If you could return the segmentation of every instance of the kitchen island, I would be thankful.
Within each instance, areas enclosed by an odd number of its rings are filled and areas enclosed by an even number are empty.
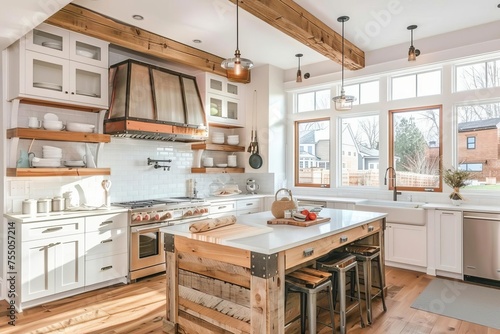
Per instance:
[[[294,331],[297,322],[288,310],[285,315],[285,301],[284,282],[285,274],[298,268],[314,263],[314,260],[328,253],[332,250],[360,240],[383,247],[385,220],[386,214],[380,213],[345,210],[323,209],[319,216],[331,219],[326,222],[306,227],[286,225],[268,225],[267,221],[274,218],[270,212],[265,212],[239,216],[236,224],[204,233],[189,233],[189,223],[162,228],[165,240],[167,275],[166,312],[164,333],[219,333],[223,332],[240,333],[285,333]]]

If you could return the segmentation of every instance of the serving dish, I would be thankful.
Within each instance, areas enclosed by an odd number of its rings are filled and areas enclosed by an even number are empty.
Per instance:
[[[62,86],[60,85],[55,84],[46,82],[34,82],[33,85],[34,87],[47,89],[59,91],[62,91]]]
[[[90,58],[94,58],[94,55],[96,55],[92,52],[84,50],[79,50],[81,49],[77,50],[76,49],[76,54],[84,57]]]
[[[225,164],[216,164],[216,167],[223,168],[227,167],[227,164],[223,163]]]
[[[71,123],[67,123],[66,127],[67,131],[77,132],[81,132],[90,133],[94,131],[95,125],[91,124],[82,123],[78,123],[70,122]]]
[[[47,47],[49,48],[58,50],[62,50],[62,44],[57,42],[42,42],[42,46]]]
[[[85,167],[85,165],[84,161],[80,160],[75,160],[77,161],[64,161],[64,166],[69,167]]]

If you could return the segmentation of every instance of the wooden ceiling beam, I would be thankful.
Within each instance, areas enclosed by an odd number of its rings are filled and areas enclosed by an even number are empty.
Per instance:
[[[333,30],[302,7],[291,0],[240,0],[239,7],[266,22],[277,29],[339,64],[342,64],[342,36]],[[357,70],[365,67],[365,57],[364,52],[346,39],[344,49],[345,53],[344,62],[345,67],[351,70]],[[239,0],[228,0],[234,3]]]
[[[225,59],[200,50],[125,23],[119,22],[95,12],[73,4],[69,4],[63,8],[45,21],[50,24],[97,38],[128,49],[158,57],[158,58],[179,63],[193,67],[204,71],[226,76],[226,72],[221,66],[221,62]]]

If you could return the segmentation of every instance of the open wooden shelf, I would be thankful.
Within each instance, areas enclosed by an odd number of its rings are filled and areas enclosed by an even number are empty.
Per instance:
[[[234,152],[244,152],[246,147],[242,146],[228,145],[224,144],[202,143],[196,143],[191,145],[192,150],[206,150],[213,151]]]
[[[109,168],[76,168],[63,167],[59,168],[7,168],[7,176],[16,177],[28,177],[51,176],[83,176],[106,175],[110,175],[111,173]]]
[[[216,167],[202,167],[200,168],[191,168],[191,173],[243,173],[245,172],[245,168],[233,167],[220,168]]]
[[[88,133],[79,132],[61,131],[52,131],[40,129],[24,128],[13,128],[7,130],[7,139],[9,139],[17,137],[23,139],[37,139],[42,140],[65,141],[76,142],[99,143],[109,143],[111,140],[111,136],[106,134]]]

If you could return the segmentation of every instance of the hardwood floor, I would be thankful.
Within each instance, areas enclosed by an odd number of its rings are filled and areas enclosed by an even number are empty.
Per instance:
[[[165,277],[160,275],[142,280],[132,284],[105,288],[28,309],[19,314],[14,327],[8,324],[9,320],[5,312],[6,304],[1,304],[0,321],[0,334],[13,333],[97,333],[102,334],[125,333],[162,333],[163,318],[165,311]],[[380,300],[374,301],[374,324],[361,329],[358,314],[351,314],[348,319],[349,334],[415,333],[500,334],[500,330],[493,329],[478,325],[413,309],[410,306],[414,300],[433,278],[425,274],[388,267],[386,271],[388,294],[386,300],[388,311],[383,313]],[[330,328],[322,328],[319,333],[332,333]]]

